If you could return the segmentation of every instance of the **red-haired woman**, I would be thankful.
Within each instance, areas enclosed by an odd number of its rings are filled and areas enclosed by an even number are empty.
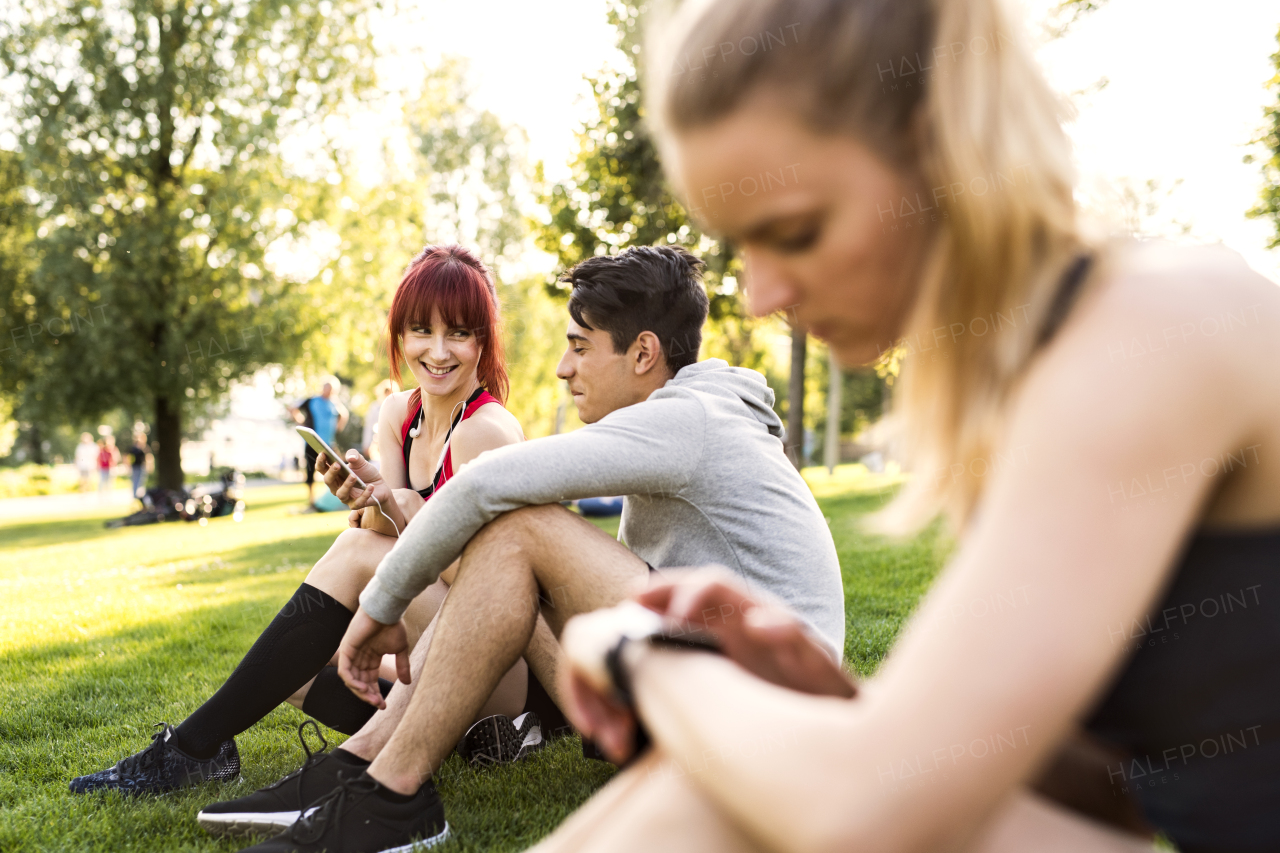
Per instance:
[[[316,466],[338,497],[352,507],[351,527],[341,534],[217,692],[176,728],[164,723],[149,747],[103,771],[71,781],[73,793],[108,788],[149,793],[239,777],[240,763],[234,739],[285,700],[337,730],[353,734],[375,710],[349,692],[329,664],[358,605],[358,596],[405,525],[458,468],[487,450],[524,440],[519,423],[502,405],[509,386],[498,328],[497,294],[487,268],[470,252],[458,246],[432,246],[413,259],[394,296],[388,322],[391,375],[400,382],[403,361],[419,387],[390,396],[382,406],[378,433],[381,472],[352,449],[347,462],[371,488],[355,495],[341,485],[345,477],[322,456]],[[526,697],[526,668],[521,661],[502,683],[481,715],[518,715]],[[447,590],[447,579],[426,590],[409,608],[409,628],[419,636],[434,616]],[[310,760],[362,763],[338,749]],[[366,505],[376,495],[387,514]],[[279,818],[290,824],[297,813]]]

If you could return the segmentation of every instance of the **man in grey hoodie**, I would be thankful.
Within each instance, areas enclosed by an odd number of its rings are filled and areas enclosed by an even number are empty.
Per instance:
[[[340,668],[349,687],[383,710],[341,748],[344,776],[317,766],[297,777],[299,823],[254,850],[349,850],[359,826],[359,849],[392,850],[418,839],[433,842],[447,833],[443,810],[431,779],[501,678],[522,654],[544,685],[555,685],[555,639],[570,616],[620,602],[653,571],[715,563],[790,606],[839,660],[844,642],[843,588],[836,553],[826,522],[805,483],[783,455],[782,424],[772,409],[773,394],[760,374],[715,359],[695,362],[708,307],[697,258],[675,247],[646,247],[585,261],[565,276],[572,285],[568,346],[556,374],[567,382],[586,428],[487,452],[465,467],[415,516],[368,585],[340,650]],[[388,708],[376,684],[382,655],[396,653],[402,681],[410,680],[402,615],[408,603],[461,558],[429,641],[419,644],[421,690],[393,689]],[[615,494],[626,495],[618,541],[558,505],[564,500]],[[326,778],[332,790],[321,800],[307,798]]]

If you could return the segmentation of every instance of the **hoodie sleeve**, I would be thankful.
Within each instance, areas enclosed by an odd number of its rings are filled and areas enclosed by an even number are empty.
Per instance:
[[[567,434],[542,438],[485,452],[460,470],[412,519],[359,598],[362,608],[375,620],[387,625],[397,621],[411,602],[447,568],[480,529],[501,514],[524,507],[598,496],[676,494],[686,486],[702,458],[706,415],[701,403],[689,395],[670,395],[617,410],[596,423]]]

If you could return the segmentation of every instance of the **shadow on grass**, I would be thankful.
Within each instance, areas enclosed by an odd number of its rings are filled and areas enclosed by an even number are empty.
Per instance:
[[[43,521],[26,521],[16,524],[12,523],[0,526],[0,548],[26,548],[82,542],[110,535],[117,531],[105,529],[104,524],[105,517],[91,517],[87,518],[61,519]]]
[[[21,519],[0,522],[0,548],[25,548],[76,543],[118,535],[123,531],[160,526],[169,527],[197,524],[196,522],[176,521],[138,527],[111,529],[104,527],[107,520],[124,517],[137,508],[136,503],[131,510],[114,513],[100,513],[67,519],[60,518],[31,520]],[[246,499],[248,513],[254,513],[284,505],[298,504],[297,496],[272,488],[274,494],[258,495],[251,489]]]

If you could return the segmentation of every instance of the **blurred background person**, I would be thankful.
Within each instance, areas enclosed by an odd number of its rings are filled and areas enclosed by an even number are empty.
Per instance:
[[[383,380],[375,388],[373,401],[368,408],[364,417],[361,447],[361,451],[366,458],[376,462],[379,458],[377,436],[379,419],[383,403],[390,395],[398,391],[398,386],[391,380]]]
[[[327,443],[336,449],[336,434],[344,428],[349,418],[349,412],[336,396],[341,387],[340,381],[333,375],[323,377],[320,394],[300,401],[297,405],[289,407],[289,413],[297,424],[313,429]],[[316,453],[304,441],[304,452],[306,463],[306,481],[308,492],[308,506],[315,510],[314,488]]]
[[[107,494],[111,488],[111,481],[114,467],[120,462],[120,456],[113,433],[106,432],[98,443],[97,466],[99,473],[99,496]]]
[[[145,430],[136,425],[133,433],[131,447],[126,451],[130,458],[132,495],[136,498],[141,498],[144,487],[150,459],[150,453]]]
[[[74,464],[79,477],[79,489],[81,493],[88,492],[91,488],[91,479],[92,473],[96,466],[99,449],[90,432],[82,432],[74,453]]]

